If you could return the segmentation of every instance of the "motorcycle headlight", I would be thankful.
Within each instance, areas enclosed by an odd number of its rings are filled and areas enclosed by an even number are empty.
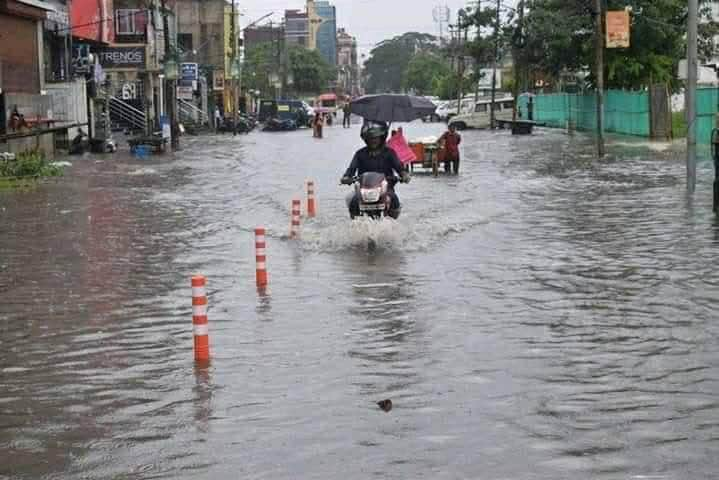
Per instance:
[[[382,191],[382,187],[376,187],[378,188],[364,189],[366,188],[360,189],[360,193],[362,201],[366,203],[374,203],[379,201]]]

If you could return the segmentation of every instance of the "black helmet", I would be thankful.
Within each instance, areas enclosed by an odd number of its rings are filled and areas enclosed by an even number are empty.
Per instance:
[[[365,142],[372,138],[380,138],[385,141],[389,132],[389,125],[385,122],[371,121],[365,120],[362,126],[361,131],[361,137]]]

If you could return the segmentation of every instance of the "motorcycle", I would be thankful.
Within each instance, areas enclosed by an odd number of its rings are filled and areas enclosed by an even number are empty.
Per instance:
[[[267,120],[263,128],[263,131],[273,132],[286,131],[293,131],[298,129],[297,124],[292,120],[282,120],[275,118]]]
[[[249,118],[245,116],[240,114],[237,118],[237,122],[235,126],[234,118],[230,117],[225,118],[218,129],[219,132],[228,133],[233,133],[238,134],[251,132],[255,127],[255,123]]]
[[[390,194],[393,190],[395,185],[402,180],[398,177],[387,177],[383,174],[378,172],[366,172],[360,176],[356,176],[351,180],[354,186],[355,194],[348,199],[348,208],[351,201],[356,197],[359,201],[359,213],[350,211],[350,214],[353,219],[357,216],[365,216],[374,219],[380,219],[384,217],[397,218],[399,215],[399,210],[393,213],[391,206],[392,197]]]

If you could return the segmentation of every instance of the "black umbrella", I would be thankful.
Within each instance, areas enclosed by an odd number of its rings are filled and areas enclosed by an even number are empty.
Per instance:
[[[377,95],[369,95],[363,96],[351,102],[351,112],[368,120],[390,122],[409,122],[433,114],[437,108],[430,100],[420,97],[408,95],[392,94],[379,94]]]

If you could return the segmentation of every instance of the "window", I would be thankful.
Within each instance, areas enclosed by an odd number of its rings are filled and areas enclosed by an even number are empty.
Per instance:
[[[513,102],[511,101],[505,101],[507,102],[503,102],[503,109],[508,110],[514,109],[513,108]]]
[[[144,35],[147,22],[147,16],[146,11],[135,9],[118,9],[115,13],[116,23],[115,21],[116,34],[121,35]]]
[[[475,107],[475,113],[485,113],[488,111],[487,104],[477,104]]]
[[[496,103],[494,104],[493,105],[493,110],[496,111],[500,111],[501,109],[501,103]]]
[[[179,46],[184,52],[193,52],[193,37],[191,33],[178,33],[177,37]]]

